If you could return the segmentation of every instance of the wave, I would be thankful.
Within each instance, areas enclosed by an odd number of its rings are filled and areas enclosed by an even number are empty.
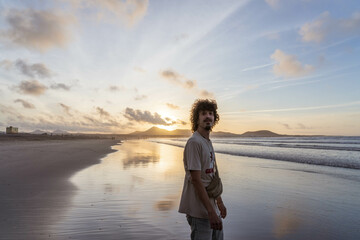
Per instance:
[[[275,145],[269,146],[258,144],[237,144],[227,142],[225,143],[221,143],[214,140],[213,143],[216,153],[228,154],[230,155],[250,157],[284,161],[306,164],[318,165],[354,169],[360,169],[360,155],[359,148],[350,147],[349,148],[343,147],[336,148],[313,145],[302,147],[286,145],[288,146],[277,146]],[[187,141],[183,139],[175,139],[161,140],[151,140],[154,142],[180,147],[184,147]],[[353,148],[356,150],[351,150]]]

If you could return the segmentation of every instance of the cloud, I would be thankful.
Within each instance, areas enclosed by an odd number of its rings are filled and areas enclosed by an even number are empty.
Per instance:
[[[289,130],[296,129],[300,129],[304,130],[305,129],[313,129],[310,127],[308,127],[301,123],[297,123],[296,126],[290,126],[290,125],[286,123],[282,123],[280,122],[278,123],[284,127]]]
[[[110,86],[109,86],[108,90],[114,92],[115,92],[119,91],[124,90],[124,87],[120,86],[121,87],[113,85],[112,85]]]
[[[161,76],[165,79],[174,84],[176,84],[182,87],[187,89],[191,89],[195,87],[197,85],[195,80],[191,80],[187,79],[183,76],[179,74],[174,71],[170,70],[166,70],[161,72]]]
[[[171,83],[179,86],[185,89],[190,90],[194,92],[202,97],[206,97],[213,98],[214,94],[205,90],[201,89],[198,88],[196,80],[192,80],[188,79],[182,75],[172,70],[165,70],[161,72],[160,73],[160,74],[163,78]]]
[[[185,40],[189,38],[189,35],[185,33],[181,34],[175,36],[175,41],[178,42]]]
[[[82,114],[78,112],[72,108],[64,104],[60,103],[59,104],[65,111],[67,110],[73,112],[78,113],[78,115],[71,117],[64,116],[64,114],[59,115],[42,112],[37,114],[34,118],[27,115],[23,115],[19,112],[23,112],[22,111],[12,106],[5,106],[0,103],[0,116],[4,116],[4,122],[10,123],[15,126],[20,126],[22,131],[32,131],[36,129],[51,131],[58,129],[67,131],[82,132],[99,132],[97,133],[106,132],[118,132],[129,128],[129,124],[122,125],[121,122],[115,119],[101,119],[96,116],[92,115]]]
[[[106,118],[110,118],[111,117],[110,114],[111,113],[109,113],[102,108],[98,107],[96,109],[99,115],[100,113],[100,116]]]
[[[278,123],[284,127],[289,130],[292,129],[289,124],[285,123]]]
[[[214,98],[214,94],[205,90],[201,90],[200,92],[200,96],[204,98]]]
[[[133,70],[140,73],[145,73],[146,71],[146,70],[140,67],[134,67]]]
[[[42,63],[28,64],[26,60],[19,59],[14,62],[9,60],[4,60],[0,61],[0,67],[2,67],[7,70],[9,70],[15,67],[19,72],[26,76],[31,77],[32,77],[49,78],[53,75],[50,69],[47,68],[45,64]]]
[[[63,109],[67,115],[72,116],[74,116],[70,113],[70,109],[72,109],[68,106],[62,103],[59,103],[59,104]]]
[[[51,71],[43,64],[41,63],[31,64],[27,64],[26,61],[19,59],[14,64],[17,69],[23,74],[30,77],[34,77],[37,76],[41,78],[50,78],[52,75]]]
[[[137,95],[134,99],[138,101],[141,100],[145,99],[148,97],[145,95]]]
[[[119,19],[124,23],[129,26],[133,26],[143,18],[146,14],[149,2],[148,0],[128,0],[124,1],[114,0],[65,0],[71,3],[73,7],[78,8],[82,8],[87,9],[91,8],[96,14],[99,20],[108,19],[106,20],[111,20],[115,17],[117,20]]]
[[[5,68],[3,69],[10,70],[13,66],[13,62],[9,60],[3,60],[1,61],[0,62],[0,67]]]
[[[309,65],[303,65],[297,60],[296,56],[291,55],[287,55],[287,54],[278,49],[271,55],[271,59],[273,59],[278,62],[273,66],[273,70],[276,75],[281,76],[288,78],[293,77],[298,77],[302,76],[307,75],[313,72],[315,69],[313,66]]]
[[[299,31],[300,36],[301,34],[303,42],[314,42],[319,43],[323,41],[327,38],[334,37],[345,36],[360,35],[360,12],[355,12],[350,18],[346,19],[335,19],[331,17],[329,12],[324,12],[317,19],[312,22],[305,23]]]
[[[6,20],[9,26],[8,29],[0,31],[0,39],[22,46],[29,49],[34,49],[43,52],[54,47],[64,47],[70,40],[70,35],[68,29],[69,26],[74,23],[74,17],[70,15],[66,15],[47,10],[41,10],[27,9],[23,10],[11,9],[6,13]]]
[[[176,122],[182,125],[186,125],[187,123],[187,122],[180,120],[179,120]]]
[[[126,108],[125,111],[124,117],[132,121],[140,122],[144,122],[153,124],[162,125],[172,125],[175,123],[173,122],[168,122],[164,119],[157,113],[155,112],[153,115],[151,112],[147,111],[135,110],[131,108]]]
[[[277,7],[280,1],[281,0],[265,0],[266,3],[272,7]]]
[[[35,96],[43,94],[47,89],[47,87],[36,80],[32,80],[28,81],[22,81],[17,88],[20,92],[25,93],[23,94],[35,95]]]
[[[53,84],[49,87],[52,89],[59,90],[57,89],[62,89],[68,91],[71,89],[71,86],[69,86],[63,83],[56,83],[58,84]]]
[[[166,103],[167,107],[171,108],[172,109],[179,109],[180,107],[176,105],[170,103]]]
[[[22,104],[24,108],[33,109],[35,109],[35,106],[32,104],[24,100],[20,99],[17,99],[13,102],[17,103],[21,103]]]

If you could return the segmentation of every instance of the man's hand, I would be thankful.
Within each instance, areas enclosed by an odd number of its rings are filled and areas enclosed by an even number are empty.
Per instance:
[[[219,202],[221,203],[217,203],[218,207],[220,211],[220,214],[223,219],[225,219],[225,218],[227,214],[227,210],[223,202]]]
[[[227,214],[227,210],[222,200],[221,196],[219,196],[216,200],[217,205],[220,211],[220,214],[223,219],[225,218]]]
[[[222,230],[222,228],[223,228],[221,219],[217,216],[216,212],[211,212],[207,215],[209,215],[209,219],[210,223],[212,229],[217,230]]]

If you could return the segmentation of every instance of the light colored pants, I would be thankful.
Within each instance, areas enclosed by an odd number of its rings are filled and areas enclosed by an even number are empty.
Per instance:
[[[191,228],[191,240],[222,240],[224,239],[223,234],[223,230],[215,230],[211,229],[209,220],[207,219],[197,218],[187,215],[186,217],[189,224]]]

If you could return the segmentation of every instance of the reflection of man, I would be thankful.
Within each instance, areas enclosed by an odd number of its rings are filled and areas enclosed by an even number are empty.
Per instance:
[[[217,112],[217,105],[215,100],[196,100],[192,107],[191,114],[191,119],[193,135],[188,140],[184,150],[184,156],[183,160],[186,173],[184,183],[182,195],[180,203],[179,212],[186,214],[187,220],[191,228],[191,239],[223,239],[222,221],[220,217],[226,218],[226,208],[220,196],[215,199],[208,196],[206,189],[215,175],[215,156],[213,147],[209,138],[210,132],[219,119]]]

